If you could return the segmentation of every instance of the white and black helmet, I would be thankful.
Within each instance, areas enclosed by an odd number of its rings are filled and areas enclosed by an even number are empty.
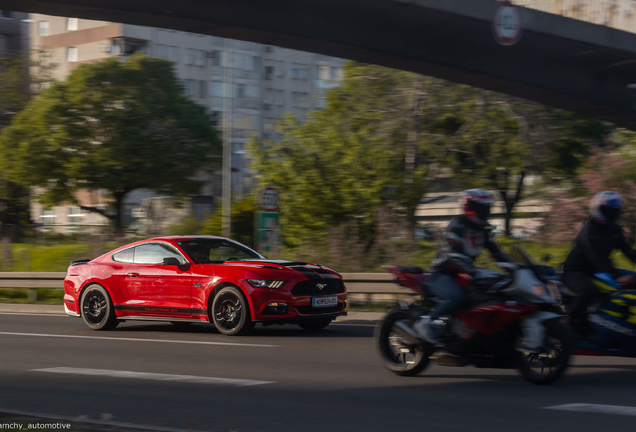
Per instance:
[[[493,194],[483,189],[477,188],[479,189],[471,189],[463,191],[460,197],[459,202],[465,215],[479,218],[482,222],[486,222],[490,215],[491,206],[495,203],[496,200]]]
[[[595,194],[590,201],[590,214],[593,219],[605,223],[609,223],[616,222],[620,217],[622,209],[624,206],[624,201],[621,195],[615,192],[606,191]]]

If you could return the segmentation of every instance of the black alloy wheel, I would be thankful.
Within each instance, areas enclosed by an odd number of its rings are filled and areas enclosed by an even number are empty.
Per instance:
[[[516,351],[516,360],[517,368],[528,381],[538,384],[548,384],[553,382],[563,375],[568,366],[572,350],[570,337],[568,329],[565,324],[562,324],[558,318],[544,321],[545,329],[545,349],[538,353]]]
[[[248,333],[254,326],[254,324],[250,317],[250,312],[246,301],[239,289],[233,286],[227,286],[220,291],[214,299],[212,306],[212,318],[216,327],[222,334],[229,335],[243,335]]]
[[[378,350],[383,361],[385,367],[394,373],[401,376],[412,376],[416,375],[425,369],[429,364],[431,349],[426,345],[421,346],[410,343],[397,333],[393,331],[393,325],[400,320],[404,321],[411,326],[417,320],[407,311],[400,309],[395,309],[386,316],[375,328],[374,335]]]
[[[82,317],[87,326],[94,330],[109,330],[115,328],[118,324],[110,296],[104,287],[95,284],[87,287],[82,295],[80,304]]]

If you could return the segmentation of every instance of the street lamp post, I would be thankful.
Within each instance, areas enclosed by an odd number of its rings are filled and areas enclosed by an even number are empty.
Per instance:
[[[222,178],[222,235],[226,237],[231,237],[231,216],[232,194],[232,112],[233,62],[233,55],[232,51],[233,47],[233,43],[232,39],[226,39],[225,44],[225,53],[228,57],[224,67],[224,96],[223,131],[223,155]]]

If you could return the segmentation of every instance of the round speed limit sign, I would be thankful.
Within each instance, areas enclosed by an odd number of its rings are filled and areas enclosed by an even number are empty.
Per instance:
[[[492,24],[492,30],[496,41],[502,45],[513,45],[519,41],[523,32],[521,14],[521,9],[513,4],[509,1],[501,1],[496,7],[493,15]]]
[[[268,187],[263,189],[259,192],[258,201],[260,208],[266,211],[270,211],[270,212],[278,210],[280,198],[278,191],[272,187]]]

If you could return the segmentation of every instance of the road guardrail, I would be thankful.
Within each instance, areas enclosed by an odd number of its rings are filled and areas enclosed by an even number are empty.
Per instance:
[[[358,298],[362,300],[371,301],[375,295],[383,295],[414,294],[409,289],[402,287],[396,283],[394,277],[388,273],[342,273],[343,278],[349,294],[354,294],[354,298]],[[63,283],[66,273],[64,272],[0,272],[0,288],[17,288],[28,289],[28,297],[29,301],[37,301],[37,289],[63,289]]]

